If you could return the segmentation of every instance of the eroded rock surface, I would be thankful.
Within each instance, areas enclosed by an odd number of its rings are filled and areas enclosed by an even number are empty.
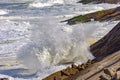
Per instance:
[[[100,80],[120,80],[120,22],[109,32],[109,33],[97,42],[90,47],[91,51],[96,58],[96,59],[92,61],[90,60],[85,64],[78,65],[72,64],[71,67],[67,67],[67,68],[50,75],[50,76],[47,77],[42,80],[95,80],[93,79]],[[118,50],[119,52],[117,52]]]
[[[72,76],[87,68],[90,64],[94,64],[93,63],[91,60],[87,60],[89,61],[85,64],[78,65],[78,66],[74,64],[71,65],[71,67],[67,67],[67,68],[62,70],[50,75],[50,76],[47,77],[42,80],[73,80],[73,78],[71,78]]]
[[[114,8],[106,10],[98,11],[96,12],[83,15],[80,15],[75,17],[65,21],[69,22],[67,23],[71,25],[81,22],[82,23],[83,23],[95,20],[96,21],[109,21],[120,20],[120,7],[116,7],[118,8]]]
[[[78,2],[81,3],[86,4],[91,3],[106,3],[115,4],[120,3],[120,0],[82,0]]]
[[[90,46],[90,49],[93,55],[98,59],[100,59],[109,55],[110,55],[115,52],[120,50],[120,21],[108,34],[94,44]]]

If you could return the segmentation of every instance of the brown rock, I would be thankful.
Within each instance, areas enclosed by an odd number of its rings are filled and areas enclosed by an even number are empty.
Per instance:
[[[71,75],[73,75],[79,72],[79,71],[80,70],[76,69],[73,68],[69,71]]]
[[[87,67],[86,64],[82,64],[81,67],[83,69],[85,69]]]
[[[74,64],[72,64],[72,68],[77,69],[77,66]]]
[[[86,62],[86,67],[91,66],[89,65],[93,64],[92,60],[88,60],[87,64]]]
[[[111,77],[107,75],[102,75],[98,78],[100,78],[100,80],[111,80]]]
[[[78,65],[78,69],[79,71],[83,70],[88,66],[85,64],[80,64],[82,65]]]
[[[59,79],[61,80],[65,80],[69,77],[67,76],[63,76]]]
[[[64,70],[61,71],[62,75],[70,76],[70,73],[68,71]]]
[[[72,75],[68,72],[72,69],[69,67],[67,67],[67,68],[61,71],[62,76],[63,75],[69,76]]]
[[[108,68],[110,69],[104,69],[104,73],[112,77],[115,76],[116,71],[112,68]]]
[[[115,80],[120,80],[120,71],[118,71],[115,75]]]
[[[82,0],[78,2],[85,4],[90,3],[106,3],[115,4],[120,3],[120,0]]]
[[[41,80],[52,80],[59,79],[60,76],[61,78],[61,71],[57,71],[59,72],[56,72],[43,79]]]
[[[110,32],[101,39],[92,45],[90,46],[90,50],[94,56],[95,56],[97,61],[101,60],[102,59],[111,54],[120,50],[120,21]]]
[[[53,80],[61,80],[60,77],[56,76],[55,76]]]
[[[91,19],[95,20],[96,21],[107,21],[120,20],[120,7],[116,7],[118,8],[107,9],[109,10],[103,10],[91,13],[83,15],[80,15],[72,18],[68,20],[64,20],[68,22],[68,24],[72,25],[80,22],[83,23],[91,21]]]
[[[80,66],[82,65],[78,65],[78,70],[80,71],[84,69]]]
[[[76,74],[76,73],[80,71],[77,69],[68,67],[68,68],[65,69],[61,71],[62,75],[64,75],[68,76]]]

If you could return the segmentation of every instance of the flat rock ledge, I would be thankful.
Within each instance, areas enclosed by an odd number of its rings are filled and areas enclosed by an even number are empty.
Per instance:
[[[118,8],[107,9],[109,10],[103,10],[91,13],[83,15],[80,15],[64,21],[62,22],[67,22],[67,24],[71,25],[79,23],[83,23],[93,21],[101,21],[99,22],[104,21],[111,21],[120,20],[120,7],[116,7]]]
[[[52,74],[49,76],[43,79],[44,80],[120,80],[120,21],[110,32],[101,39],[92,45],[91,44],[90,49],[92,53],[96,58],[95,59],[91,61],[92,60],[87,60],[89,61],[85,64],[80,65],[76,66],[75,64],[72,64],[71,67],[67,67],[67,68]]]
[[[76,66],[75,64],[72,64],[71,67],[67,67],[67,68],[52,74],[49,76],[43,79],[44,80],[120,80],[120,51],[119,51],[115,53],[109,56],[108,56],[102,60],[98,62],[94,62],[90,60],[85,64],[80,65]]]
[[[86,4],[91,3],[96,3],[94,4],[98,3],[97,4],[101,3],[105,3],[116,4],[120,3],[120,0],[82,0],[77,3],[80,3]]]

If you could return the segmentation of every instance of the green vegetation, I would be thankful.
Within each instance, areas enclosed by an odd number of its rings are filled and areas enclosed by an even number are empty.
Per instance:
[[[95,1],[93,0],[82,0],[78,2],[85,4]]]
[[[77,23],[78,22],[84,23],[90,21],[90,17],[89,19],[86,15],[82,15],[78,16],[68,20],[68,24],[72,25]]]
[[[68,22],[68,24],[72,25],[78,23],[79,22],[83,23],[91,21],[91,19],[98,20],[99,20],[107,14],[109,13],[105,12],[105,10],[101,10],[103,11],[98,11],[96,12],[83,15],[77,16],[71,19],[67,20]]]

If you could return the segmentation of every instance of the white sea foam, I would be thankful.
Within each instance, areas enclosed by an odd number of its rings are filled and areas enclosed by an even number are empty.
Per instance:
[[[0,10],[0,15],[5,15],[9,13],[7,10]]]
[[[77,25],[71,26],[63,25],[59,24],[55,24],[51,21],[55,21],[53,18],[52,20],[48,18],[47,19],[47,24],[43,24],[46,20],[39,20],[40,22],[36,24],[35,23],[31,29],[32,33],[31,40],[32,42],[27,44],[23,46],[19,52],[19,56],[18,54],[19,60],[23,60],[23,63],[27,65],[26,66],[34,72],[34,71],[38,71],[39,78],[41,79],[49,75],[50,74],[62,69],[63,69],[67,66],[70,66],[68,65],[62,65],[62,63],[72,62],[79,63],[77,64],[85,63],[88,59],[92,59],[94,58],[89,51],[89,48],[87,43],[86,42],[87,39],[91,37],[93,37],[97,39],[101,36],[101,37],[104,35],[114,27],[112,26],[115,26],[117,22],[106,22],[102,23],[98,22],[92,22],[83,24],[81,23]],[[40,24],[41,24],[41,26],[37,26]],[[27,55],[27,59],[26,57]],[[34,62],[34,66],[33,64]]]
[[[92,12],[99,10],[107,9],[109,8],[118,6],[117,4],[115,5],[106,4],[88,5],[77,4],[67,5],[63,5],[53,6],[53,5],[60,4],[69,4],[70,2],[74,3],[74,1],[72,0],[67,0],[63,2],[62,0],[57,0],[52,2],[52,0],[46,0],[46,2],[43,0],[34,0],[30,5],[32,6],[31,4],[35,4],[34,5],[33,7],[37,7],[54,6],[52,7],[50,8],[52,12],[48,12],[46,8],[46,12],[43,12],[44,16],[33,16],[37,14],[38,14],[39,10],[42,10],[40,9],[30,9],[26,15],[26,13],[29,8],[24,10],[22,14],[17,14],[17,16],[4,16],[0,17],[1,21],[0,20],[1,25],[0,26],[1,28],[0,33],[3,33],[0,37],[0,39],[3,38],[10,40],[10,39],[17,40],[15,43],[0,44],[0,48],[1,52],[0,53],[9,52],[20,49],[18,52],[18,60],[20,61],[29,68],[31,72],[38,72],[38,78],[31,78],[26,80],[40,80],[48,75],[64,68],[70,65],[64,65],[63,63],[73,62],[81,64],[81,63],[85,63],[88,59],[92,59],[94,58],[91,53],[90,53],[88,44],[86,42],[87,38],[91,37],[98,38],[96,37],[101,37],[107,33],[116,23],[108,22],[103,23],[97,22],[84,23],[84,24],[81,23],[73,26],[69,26],[64,23],[60,23],[61,19],[59,16],[67,16],[66,12],[70,15],[74,16],[72,15],[84,14]],[[30,30],[31,32],[29,35],[31,35],[30,40],[32,40],[27,43],[24,42],[26,42],[26,38],[29,38],[27,31]],[[30,0],[14,0],[15,2],[18,1],[25,2]],[[15,12],[21,12],[21,8],[19,11],[19,9]],[[25,80],[23,79],[16,79],[16,78],[13,80]],[[26,22],[25,20],[30,20],[30,22]],[[0,42],[3,43],[5,42],[3,39],[3,42],[1,40]],[[32,13],[32,16],[28,16],[28,15]],[[54,17],[59,13],[58,17]],[[62,19],[66,19],[66,17],[62,17]],[[8,19],[10,20],[4,21],[2,20]],[[47,12],[49,14],[44,14]],[[23,20],[22,22],[19,20]],[[51,16],[52,14],[52,17],[48,17]],[[27,28],[31,27],[30,28],[30,29]]]
[[[41,7],[52,6],[56,4],[69,4],[77,2],[79,0],[36,0],[28,6],[33,7],[37,7],[37,8]]]
[[[15,53],[20,47],[21,45],[22,47],[22,43],[23,45],[25,41],[27,41],[28,34],[28,30],[27,30],[30,25],[28,22],[21,21],[21,22],[6,20],[1,20],[0,23],[0,28],[1,26],[0,32],[1,36],[0,34],[0,54],[9,53]]]
[[[21,60],[25,60],[24,62],[28,64],[28,66],[32,67],[33,68],[31,63],[28,63],[29,59],[31,59],[32,62],[33,60],[35,58],[31,58],[36,56],[37,56],[35,62],[33,62],[34,63],[36,62],[37,64],[35,65],[40,65],[44,68],[49,66],[63,63],[72,62],[79,62],[84,63],[89,59],[93,59],[93,57],[89,51],[89,48],[85,41],[87,38],[91,36],[93,32],[97,29],[100,23],[88,23],[89,27],[88,25],[86,29],[85,26],[86,26],[85,24],[81,24],[73,26],[62,25],[54,24],[53,21],[55,22],[55,20],[47,17],[47,24],[43,23],[46,22],[46,19],[40,20],[39,19],[39,23],[33,25],[32,29],[30,30],[32,31],[31,35],[31,41],[33,42],[26,44],[28,45],[23,46],[23,47],[19,52],[19,57]],[[33,55],[31,56],[33,57],[29,56],[28,60],[27,61],[26,54],[28,58],[28,55]],[[38,67],[36,68],[35,66],[35,69],[38,69]],[[41,26],[38,25],[41,24]]]
[[[30,3],[29,7],[37,7],[35,8],[39,7],[37,8],[41,7],[52,6],[54,4],[48,3],[42,3],[38,2],[40,3],[36,2],[38,3],[35,2],[31,4]]]

